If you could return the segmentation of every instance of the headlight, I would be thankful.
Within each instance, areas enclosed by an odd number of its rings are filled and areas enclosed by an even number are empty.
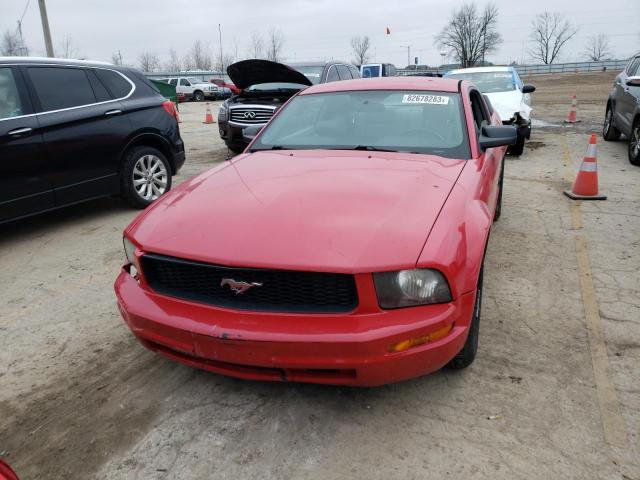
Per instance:
[[[223,103],[220,107],[218,114],[218,119],[219,121],[223,121],[227,120],[228,112],[228,110],[225,104]]]
[[[451,293],[447,281],[439,271],[428,269],[414,269],[392,272],[373,273],[374,281],[380,307],[387,309],[429,304],[444,303],[451,301]]]

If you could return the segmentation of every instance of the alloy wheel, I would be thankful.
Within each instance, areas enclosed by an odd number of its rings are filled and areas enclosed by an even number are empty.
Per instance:
[[[640,123],[634,127],[630,141],[630,152],[633,158],[638,159],[640,152]]]
[[[167,189],[168,172],[164,164],[160,158],[154,155],[144,155],[138,159],[134,166],[133,173],[133,186],[139,196],[145,200],[150,201],[155,200],[165,193]]]
[[[604,131],[604,136],[608,135],[611,126],[612,118],[612,112],[611,108],[608,108],[605,116]]]

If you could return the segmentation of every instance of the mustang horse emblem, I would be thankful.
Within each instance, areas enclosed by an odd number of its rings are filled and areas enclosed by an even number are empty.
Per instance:
[[[234,279],[226,278],[221,280],[220,286],[223,287],[227,284],[232,291],[233,291],[237,294],[241,294],[253,287],[260,287],[264,284],[256,282],[249,283],[242,281],[235,281]]]

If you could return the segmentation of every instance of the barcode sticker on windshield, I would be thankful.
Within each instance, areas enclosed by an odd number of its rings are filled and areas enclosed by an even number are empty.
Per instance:
[[[449,101],[449,96],[431,95],[409,94],[405,94],[402,99],[402,103],[423,104],[448,105]]]

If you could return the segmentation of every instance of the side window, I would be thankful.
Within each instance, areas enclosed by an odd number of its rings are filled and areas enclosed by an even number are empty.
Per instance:
[[[358,79],[362,77],[361,76],[359,70],[355,67],[351,65],[348,66],[350,67],[348,67],[352,75],[353,80],[354,79]]]
[[[636,60],[635,69],[632,69],[629,74],[629,76],[640,76],[640,57],[637,57]]]
[[[628,76],[632,76],[637,75],[638,68],[640,65],[640,57],[636,57],[630,61],[629,65],[626,70],[627,77]]]
[[[184,79],[180,79],[180,86],[191,86],[191,84],[188,80],[183,78]]]
[[[348,68],[346,65],[339,65],[336,67],[338,71],[338,74],[341,80],[348,80],[352,79],[352,77]]]
[[[24,113],[20,98],[16,80],[15,79],[11,68],[3,67],[5,68],[0,68],[0,119],[11,118],[25,114]]]
[[[178,80],[174,78],[175,79],[170,79],[169,84],[174,86],[178,86],[177,85]]]
[[[111,95],[108,92],[105,87],[95,74],[93,70],[89,69],[87,73],[90,83],[96,98],[98,102],[102,102],[107,101],[112,99]]]
[[[28,67],[28,71],[36,93],[39,100],[42,111],[49,111],[86,105],[96,103],[96,98],[86,73],[84,69],[76,68],[50,67]]]
[[[327,78],[326,82],[328,83],[329,82],[338,81],[339,79],[338,73],[337,69],[335,65],[331,65],[333,66],[330,66],[327,74]]]
[[[122,98],[128,96],[132,89],[132,85],[118,73],[114,71],[105,69],[96,68],[94,71],[98,77],[106,87],[111,94],[113,98]]]
[[[485,106],[483,104],[482,98],[478,92],[473,89],[470,93],[470,99],[476,132],[479,133],[482,126],[490,124],[488,114],[485,110]]]

